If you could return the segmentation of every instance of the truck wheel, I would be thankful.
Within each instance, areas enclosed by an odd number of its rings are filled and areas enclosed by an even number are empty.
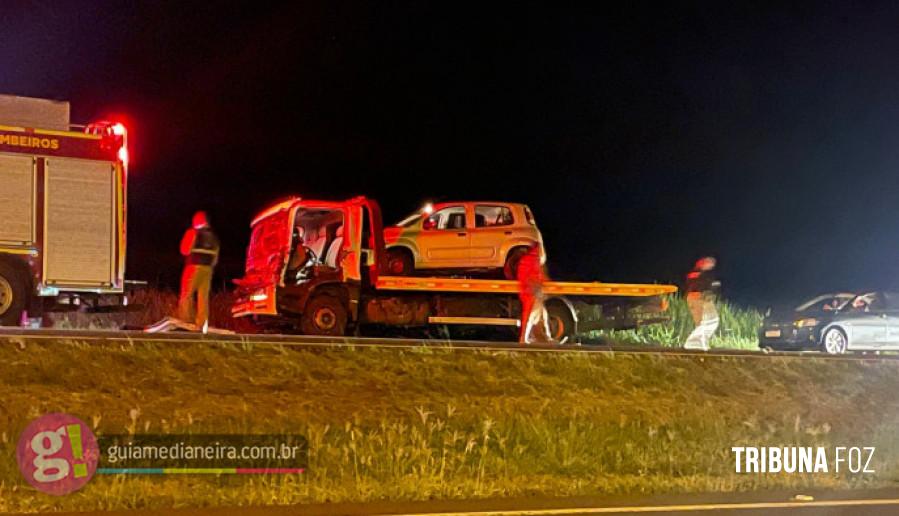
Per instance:
[[[573,315],[566,305],[559,302],[547,304],[547,310],[549,321],[550,336],[555,342],[562,343],[572,342],[575,336],[575,323]]]
[[[412,255],[407,250],[396,248],[388,250],[386,254],[387,258],[387,268],[390,275],[399,276],[403,276],[411,274],[414,268],[414,263]]]
[[[517,279],[518,268],[521,258],[527,253],[527,249],[520,247],[516,247],[507,256],[503,270],[503,274],[506,279],[511,280]]]
[[[21,315],[26,305],[28,295],[25,281],[17,271],[12,267],[5,263],[0,262],[0,326],[19,326]]]
[[[345,336],[347,321],[347,311],[340,299],[334,296],[324,294],[313,297],[307,304],[301,319],[301,329],[304,334],[310,335]]]

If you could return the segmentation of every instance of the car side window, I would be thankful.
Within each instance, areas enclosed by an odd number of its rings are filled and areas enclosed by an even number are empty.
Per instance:
[[[899,311],[899,297],[896,293],[892,292],[885,292],[882,294],[884,305],[884,310],[895,312]]]
[[[899,311],[899,304],[895,294],[891,292],[885,292],[877,296],[876,300],[876,304],[872,305],[872,310],[878,310],[888,312],[894,312]]]
[[[879,311],[884,309],[884,304],[880,295],[871,294],[856,297],[852,302],[851,311],[856,312],[864,312]]]
[[[436,211],[424,221],[422,226],[424,230],[444,230],[465,229],[466,223],[465,206],[452,206]]]
[[[475,208],[475,227],[489,227],[513,225],[514,219],[511,211],[508,206],[491,205],[477,205]]]

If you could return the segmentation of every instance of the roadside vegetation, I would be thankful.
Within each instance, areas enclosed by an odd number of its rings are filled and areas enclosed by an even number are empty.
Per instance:
[[[899,420],[899,362],[780,357],[661,356],[620,353],[530,353],[462,351],[443,348],[398,349],[353,347],[296,349],[256,344],[156,344],[141,341],[100,345],[74,341],[48,341],[2,338],[0,342],[0,454],[0,511],[86,510],[357,501],[751,490],[783,488],[875,487],[899,481],[899,438],[894,430]],[[310,462],[307,474],[279,476],[95,476],[82,491],[57,498],[36,492],[21,478],[13,458],[17,437],[31,419],[55,410],[72,414],[91,424],[96,433],[303,433],[310,441]],[[873,475],[735,475],[732,445],[877,446]]]
[[[669,347],[681,347],[695,326],[685,299],[680,296],[671,296],[669,307],[670,322],[645,326],[632,330],[595,332],[592,337],[622,344],[635,344],[658,345]],[[719,328],[710,343],[711,348],[758,349],[758,333],[763,317],[760,311],[753,308],[745,308],[722,300],[717,305],[720,321]]]
[[[67,328],[101,328],[124,324],[130,327],[146,327],[168,316],[176,315],[178,295],[173,290],[159,289],[146,289],[137,292],[130,300],[132,304],[141,308],[122,317],[105,315],[99,316],[65,315],[55,318],[55,326]],[[588,336],[590,340],[597,340],[632,345],[656,345],[670,347],[681,347],[693,328],[694,324],[685,299],[678,295],[669,297],[669,322],[644,326],[634,330],[610,331],[597,331]],[[758,331],[762,322],[762,314],[756,309],[742,307],[723,301],[718,304],[720,325],[711,342],[712,348],[758,349]],[[219,291],[213,294],[210,304],[210,321],[212,326],[239,332],[253,333],[254,329],[248,320],[232,318],[230,312],[233,296],[231,292]]]

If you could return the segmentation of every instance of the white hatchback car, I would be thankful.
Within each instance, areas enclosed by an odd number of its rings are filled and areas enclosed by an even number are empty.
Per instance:
[[[385,241],[387,248],[388,268],[391,275],[406,275],[422,269],[443,270],[491,270],[502,269],[505,278],[514,279],[517,272],[518,261],[532,244],[538,244],[542,261],[546,261],[542,237],[537,227],[531,210],[524,204],[497,202],[467,202],[448,202],[430,205],[404,219],[396,225],[385,228]]]

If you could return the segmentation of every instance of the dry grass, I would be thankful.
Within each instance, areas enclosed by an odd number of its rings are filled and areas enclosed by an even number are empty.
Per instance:
[[[69,412],[92,424],[98,433],[165,432],[303,433],[310,439],[310,469],[306,476],[212,477],[95,477],[81,492],[57,499],[35,492],[20,477],[13,460],[0,461],[0,511],[24,511],[135,508],[506,496],[742,490],[792,486],[845,487],[878,485],[896,480],[899,448],[895,432],[899,362],[861,362],[776,358],[719,358],[452,351],[438,348],[407,350],[360,348],[297,350],[252,345],[157,345],[140,342],[90,347],[80,342],[0,341],[0,447],[12,458],[16,436],[32,418],[51,411]],[[829,475],[734,475],[731,445],[835,444],[878,445],[877,475],[858,478]]]

